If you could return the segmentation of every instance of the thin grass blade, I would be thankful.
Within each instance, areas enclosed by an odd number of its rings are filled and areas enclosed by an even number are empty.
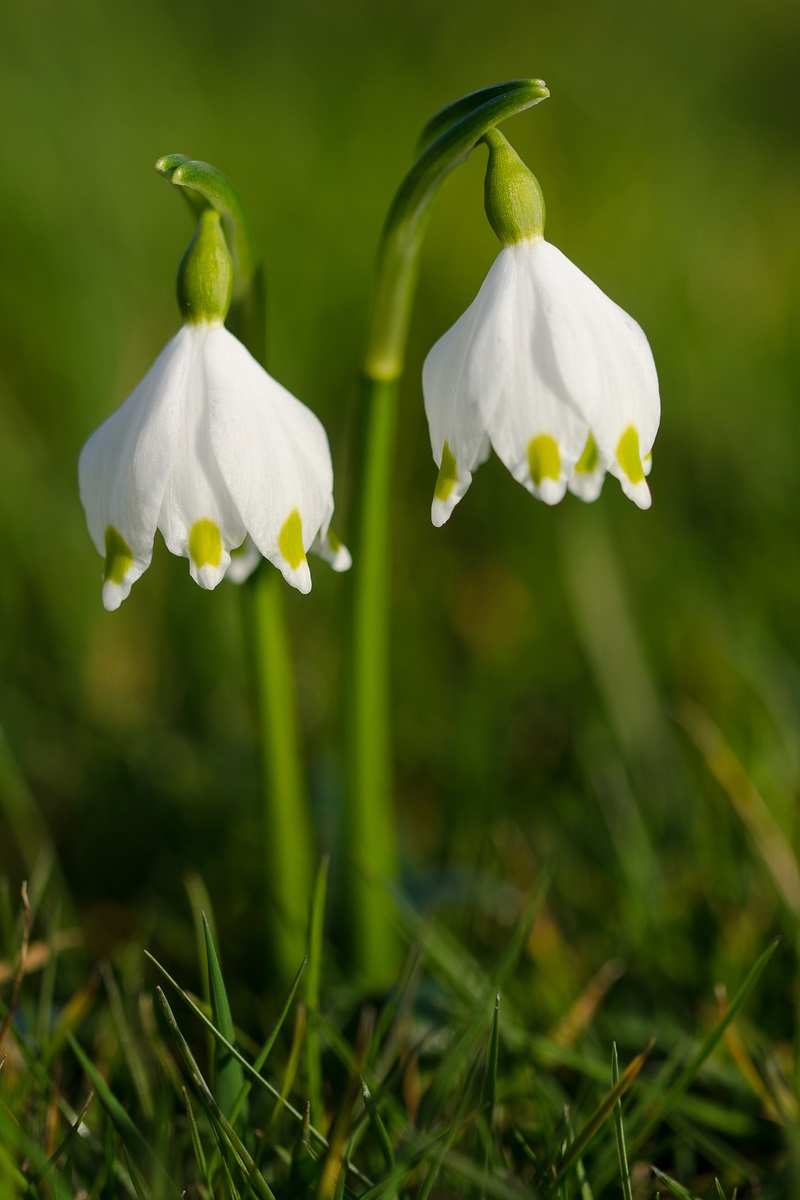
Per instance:
[[[361,1088],[366,1110],[368,1114],[370,1126],[375,1136],[389,1171],[393,1171],[396,1165],[396,1160],[390,1137],[375,1101],[366,1082],[362,1080]]]
[[[67,1041],[89,1080],[102,1105],[134,1163],[139,1166],[145,1176],[151,1175],[155,1178],[163,1176],[169,1195],[177,1198],[180,1193],[137,1126],[113,1094],[104,1080],[70,1032],[67,1036]]]
[[[90,1091],[86,1101],[75,1121],[69,1128],[66,1135],[41,1168],[30,1176],[30,1186],[34,1189],[38,1187],[58,1161],[64,1155],[78,1131],[85,1115],[94,1099],[94,1092]]]
[[[620,1171],[623,1200],[633,1200],[631,1181],[626,1149],[621,1099],[615,1104],[613,1112],[615,1135]],[[619,1079],[619,1066],[616,1042],[612,1046],[612,1086],[617,1086]]]
[[[226,989],[209,922],[204,912],[202,918],[208,974],[208,983],[213,1023],[227,1041],[233,1045],[235,1041],[235,1029]],[[231,1117],[244,1083],[244,1078],[240,1064],[225,1048],[215,1041],[211,1077],[219,1106],[226,1116]]]
[[[208,1165],[188,1092],[185,1086],[181,1089],[188,1121],[193,1150],[200,1174],[207,1187],[211,1187],[211,1182]]]
[[[651,1169],[654,1175],[668,1190],[670,1194],[678,1200],[698,1200],[694,1196],[677,1181],[669,1176],[665,1173],[652,1165]]]
[[[109,1000],[109,1007],[117,1032],[121,1049],[127,1064],[142,1111],[148,1122],[152,1121],[154,1114],[154,1107],[152,1091],[147,1073],[147,1069],[127,1018],[117,982],[109,965],[102,963],[100,970]]]
[[[555,1172],[554,1183],[558,1184],[573,1168],[585,1148],[594,1137],[621,1098],[626,1093],[641,1070],[654,1043],[652,1040],[645,1049],[633,1059],[617,1082],[602,1100],[571,1144],[567,1148]]]
[[[183,1036],[162,990],[157,987],[157,996],[161,1011],[184,1066],[197,1095],[213,1124],[224,1138],[231,1151],[240,1164],[248,1184],[260,1200],[275,1200],[273,1193],[246,1148],[225,1116],[209,1088]]]
[[[633,1146],[638,1149],[687,1090],[708,1058],[721,1040],[728,1026],[746,1002],[776,950],[780,939],[776,939],[766,949],[751,968],[723,1016],[701,1045],[684,1070],[656,1103],[640,1129],[636,1131]]]
[[[324,924],[327,892],[328,860],[327,856],[322,859],[316,878],[312,899],[309,932],[308,963],[305,984],[305,991],[308,1019],[305,1035],[305,1063],[308,1094],[311,1104],[311,1111],[316,1121],[324,1125],[324,1113],[322,1081],[321,1051],[319,1033],[319,1018],[322,966]]]

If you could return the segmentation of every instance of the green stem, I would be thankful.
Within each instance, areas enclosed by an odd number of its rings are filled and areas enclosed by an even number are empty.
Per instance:
[[[283,580],[277,571],[261,567],[246,590],[249,602],[249,623],[254,650],[254,669],[257,683],[261,734],[262,776],[264,782],[265,856],[270,953],[282,978],[293,978],[306,950],[308,913],[312,886],[313,839],[300,758],[291,654],[284,613]]]
[[[360,488],[354,548],[350,683],[350,768],[343,823],[351,865],[347,875],[347,916],[358,974],[373,988],[383,988],[393,980],[398,963],[397,942],[387,909],[376,894],[375,880],[395,880],[397,868],[392,790],[389,684],[390,662],[389,578],[391,531],[391,484],[399,382],[403,368],[421,247],[432,200],[449,172],[465,158],[487,131],[513,114],[539,102],[550,94],[540,80],[522,80],[490,87],[456,102],[435,116],[423,131],[420,156],[401,184],[391,206],[383,232],[371,322],[363,366],[364,384],[360,431]]]
[[[381,991],[395,979],[399,963],[399,948],[377,891],[382,881],[397,879],[397,860],[392,799],[389,683],[390,669],[389,623],[390,533],[392,458],[397,411],[398,379],[383,381],[364,377],[362,403],[368,418],[359,460],[359,527],[356,533],[357,553],[354,557],[349,706],[350,770],[343,814],[343,834],[348,856],[345,879],[346,917],[356,971],[367,986]]]
[[[244,590],[258,698],[262,771],[266,879],[268,899],[267,926],[271,958],[284,979],[292,979],[305,952],[312,879],[313,839],[303,775],[296,715],[296,700],[282,592],[284,584],[278,573],[262,563]],[[208,205],[219,211],[234,265],[234,286],[228,326],[263,366],[265,359],[265,289],[262,269],[248,215],[233,184],[213,166],[178,155],[168,155],[158,161],[155,168],[184,194],[196,216]]]

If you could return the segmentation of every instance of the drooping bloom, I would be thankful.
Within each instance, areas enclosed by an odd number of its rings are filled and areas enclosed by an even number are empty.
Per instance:
[[[567,489],[586,501],[598,497],[606,471],[618,477],[624,491],[642,509],[652,503],[646,479],[660,414],[657,374],[647,339],[638,324],[542,236],[545,213],[538,184],[498,133],[488,139],[490,157],[486,188],[487,214],[504,245],[472,305],[431,350],[423,367],[423,388],[434,459],[440,468],[432,508],[433,524],[442,526],[469,486],[474,469],[487,459],[491,446],[518,482],[549,505],[559,502]]]
[[[340,571],[350,566],[350,555],[329,530],[333,507],[333,472],[327,436],[318,418],[268,374],[223,324],[228,302],[188,318],[123,405],[94,433],[82,450],[79,466],[80,491],[92,539],[105,560],[103,599],[106,609],[115,610],[150,563],[156,529],[160,530],[170,552],[189,558],[191,577],[204,588],[213,589],[228,572],[240,582],[263,556],[275,565],[292,585],[305,594],[312,586],[306,554],[312,548]],[[222,236],[211,213],[204,236]],[[243,554],[231,559],[231,552],[247,539]]]

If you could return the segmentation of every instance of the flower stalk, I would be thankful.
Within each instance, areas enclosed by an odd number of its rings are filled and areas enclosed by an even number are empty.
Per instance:
[[[421,249],[432,202],[445,178],[498,123],[548,97],[548,90],[540,80],[518,80],[484,89],[461,99],[436,114],[423,131],[416,162],[399,187],[389,211],[382,235],[372,313],[364,359],[360,428],[358,505],[355,534],[350,671],[350,772],[345,796],[344,831],[351,864],[347,872],[347,918],[358,975],[375,989],[386,987],[395,977],[398,961],[396,938],[384,905],[376,902],[375,881],[394,881],[398,873],[393,806],[389,690],[390,658],[390,602],[391,482],[399,384],[403,368]]]
[[[267,928],[271,956],[282,977],[292,979],[305,952],[314,849],[299,744],[290,648],[283,601],[283,583],[278,573],[260,566],[249,579],[244,593],[259,711],[265,863],[268,899]],[[263,367],[265,360],[266,301],[263,273],[247,212],[231,182],[213,166],[178,155],[169,155],[159,160],[155,168],[183,192],[193,212],[202,220],[204,210],[210,208],[219,214],[233,263],[233,285],[228,325]]]

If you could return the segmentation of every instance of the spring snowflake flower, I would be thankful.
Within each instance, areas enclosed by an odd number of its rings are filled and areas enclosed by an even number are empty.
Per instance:
[[[268,374],[223,324],[230,297],[230,278],[223,280],[225,299],[205,297],[183,305],[187,320],[128,399],[92,436],[82,450],[79,465],[80,492],[93,542],[105,559],[103,601],[107,610],[117,609],[151,561],[155,531],[159,528],[170,552],[189,558],[191,576],[203,588],[213,589],[227,573],[240,582],[264,556],[280,570],[288,582],[305,594],[312,586],[306,555],[310,548],[329,560],[336,570],[348,569],[351,557],[329,528],[333,509],[333,473],[327,434],[317,417]],[[219,260],[219,223],[215,212],[204,215],[193,246],[201,261],[211,251]],[[231,558],[231,552],[244,543],[244,552]],[[182,290],[192,295],[191,278]]]
[[[567,489],[588,502],[598,497],[607,471],[618,477],[624,492],[642,509],[651,505],[647,480],[660,412],[658,382],[652,354],[642,328],[543,236],[544,208],[539,185],[499,133],[487,137],[490,154],[486,185],[486,213],[504,245],[472,305],[431,350],[423,367],[423,388],[434,459],[440,468],[432,508],[433,525],[442,526],[469,486],[473,473],[493,449],[515,478],[534,495],[551,505],[559,502]]]

